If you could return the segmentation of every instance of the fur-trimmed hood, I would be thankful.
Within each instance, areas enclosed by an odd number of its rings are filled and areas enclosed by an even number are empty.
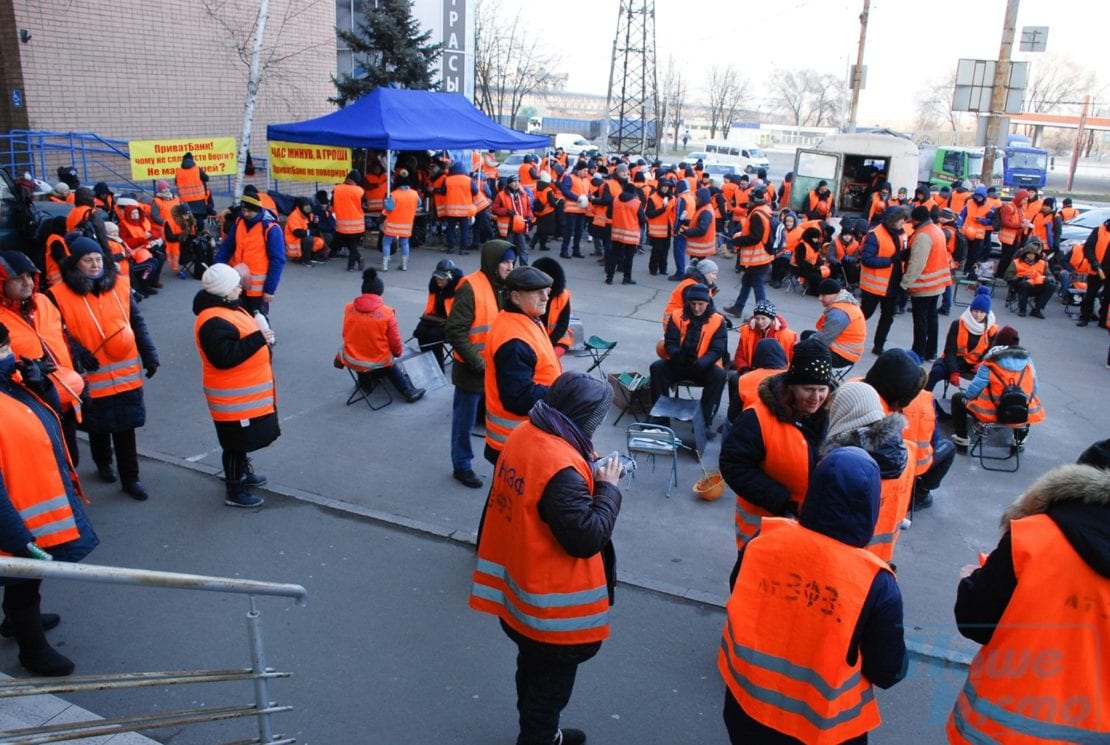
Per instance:
[[[785,378],[786,372],[770,376],[760,382],[758,389],[759,397],[777,419],[784,422],[797,422],[791,408],[786,401]],[[829,398],[816,413],[806,418],[803,422],[807,427],[822,437],[827,429],[828,419],[827,409]],[[835,386],[830,385],[830,399]]]
[[[908,456],[903,437],[903,432],[908,422],[901,413],[891,413],[882,419],[867,426],[844,432],[827,438],[821,445],[820,453],[822,457],[835,448],[847,446],[856,446],[867,452],[878,463],[881,479],[898,478],[907,465]]]
[[[1072,464],[1054,468],[1036,481],[1004,511],[1001,521],[1001,529],[1008,532],[1011,521],[1037,514],[1048,514],[1060,528],[1072,546],[1090,567],[1104,577],[1110,578],[1110,471],[1089,466]]]

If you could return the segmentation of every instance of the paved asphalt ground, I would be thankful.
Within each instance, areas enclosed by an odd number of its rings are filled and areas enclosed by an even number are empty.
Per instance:
[[[451,387],[433,390],[417,405],[397,401],[380,412],[343,404],[351,384],[333,365],[343,305],[358,292],[359,278],[340,261],[313,268],[289,267],[271,314],[279,339],[275,359],[283,437],[254,460],[275,490],[260,511],[235,511],[222,505],[218,448],[200,390],[190,302],[200,283],[167,276],[165,290],[142,305],[163,362],[157,377],[147,382],[148,425],[138,434],[151,501],[141,505],[95,479],[86,448],[80,469],[92,497],[90,513],[103,541],[91,563],[301,583],[311,593],[307,609],[277,598],[259,601],[272,665],[296,676],[274,684],[274,698],[297,708],[278,719],[278,729],[308,743],[512,743],[514,735],[511,646],[492,619],[466,609],[474,534],[486,491],[466,489],[451,478],[448,451]],[[698,502],[689,490],[701,473],[694,458],[683,455],[674,494],[665,498],[666,464],[653,471],[642,458],[615,533],[622,586],[614,612],[613,637],[582,671],[565,723],[586,728],[597,743],[695,743],[727,741],[719,714],[723,688],[713,665],[734,549],[732,499]],[[917,653],[909,680],[879,696],[885,720],[874,742],[943,742],[943,722],[975,646],[957,635],[950,616],[959,569],[996,544],[1001,510],[1037,476],[1107,434],[1105,330],[1076,328],[1054,301],[1045,320],[1021,319],[1003,309],[1001,291],[994,305],[1000,323],[1015,324],[1036,362],[1048,420],[1034,429],[1017,474],[993,474],[961,455],[932,506],[902,537],[895,557],[906,605],[907,639]],[[51,636],[82,673],[247,665],[244,597],[86,585],[53,581],[46,585],[46,607],[63,613],[66,621]],[[604,369],[646,371],[661,333],[660,315],[673,284],[646,273],[646,256],[636,259],[634,287],[605,286],[593,258],[565,261],[575,309],[591,333],[619,342]],[[248,700],[248,688],[222,688],[228,699],[193,688],[66,697],[104,716],[151,708],[170,708]],[[398,309],[403,336],[414,328],[440,248],[416,249],[408,271],[387,273],[385,300]],[[770,289],[769,295],[796,329],[811,328],[821,309],[816,300]],[[249,725],[151,735],[167,742],[204,744],[248,737]],[[599,452],[624,448],[624,426],[613,427],[614,411],[595,437]],[[738,278],[722,261],[721,305],[734,299]],[[0,645],[0,672],[22,676],[10,642]],[[889,345],[909,345],[909,315],[897,318]],[[715,467],[720,440],[711,442],[703,460]],[[565,368],[585,370],[588,358],[565,358]],[[475,468],[487,480],[492,468],[478,456]],[[478,264],[473,255],[456,259],[468,272]],[[855,372],[862,374],[873,358],[867,355]]]

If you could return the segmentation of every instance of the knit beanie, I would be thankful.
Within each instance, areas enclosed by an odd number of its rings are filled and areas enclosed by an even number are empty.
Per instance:
[[[68,259],[75,264],[83,256],[93,253],[103,253],[101,246],[96,241],[84,236],[80,236],[69,242],[69,255]]]
[[[700,284],[694,284],[685,288],[682,294],[684,302],[692,302],[696,301],[709,302],[711,298],[707,286]]]
[[[838,280],[830,278],[823,278],[819,284],[817,290],[818,295],[836,295],[841,291],[842,287]]]
[[[202,287],[208,293],[220,298],[226,298],[235,288],[240,286],[241,280],[239,272],[229,265],[224,263],[217,263],[207,268],[202,276]]]
[[[1008,325],[1001,328],[996,335],[993,343],[997,346],[1018,346],[1020,343],[1020,338],[1016,329]]]
[[[364,270],[363,275],[361,291],[365,294],[383,295],[384,291],[384,282],[379,278],[376,270],[372,268]]]
[[[880,396],[871,385],[861,382],[850,382],[838,388],[832,398],[828,410],[828,426],[827,437],[831,439],[840,434],[862,428],[879,421],[884,418],[885,414]]]
[[[832,369],[830,350],[821,340],[814,337],[798,342],[794,347],[792,360],[784,379],[784,385],[830,385]]]
[[[867,372],[864,381],[875,389],[886,403],[893,408],[901,408],[909,404],[921,390],[926,380],[926,374],[908,350],[895,348],[883,352]]]
[[[1106,439],[1101,441],[1094,443],[1081,454],[1077,462],[1078,464],[1087,465],[1106,470],[1110,470],[1110,439]]]
[[[777,318],[777,310],[774,304],[769,301],[765,300],[756,303],[753,313],[753,315],[762,315],[772,319]]]
[[[970,302],[970,309],[974,311],[980,311],[988,313],[991,311],[991,307],[990,288],[986,287],[978,287],[975,298]]]
[[[702,259],[691,265],[698,270],[703,276],[712,273],[718,273],[719,271],[718,265],[713,261],[709,259]]]

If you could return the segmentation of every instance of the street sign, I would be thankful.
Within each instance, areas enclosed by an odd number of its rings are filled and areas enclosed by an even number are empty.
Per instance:
[[[1021,37],[1019,44],[1019,50],[1023,52],[1046,52],[1047,40],[1049,28],[1040,26],[1026,26],[1022,28]]]
[[[993,84],[997,62],[992,60],[959,59],[958,64],[952,106],[953,111],[961,111],[990,113]],[[1002,112],[1021,113],[1024,92],[1029,76],[1029,62],[1011,62],[1009,78]]]
[[[860,83],[859,87],[861,91],[866,88],[867,74],[867,65],[863,65],[861,74],[860,75]],[[849,79],[850,83],[855,81],[856,69],[856,65],[853,63],[850,67]]]

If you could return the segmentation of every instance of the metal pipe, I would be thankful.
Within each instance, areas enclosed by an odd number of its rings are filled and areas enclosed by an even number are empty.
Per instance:
[[[251,648],[252,669],[256,676],[254,681],[255,703],[258,712],[257,719],[260,743],[270,743],[273,739],[271,716],[264,710],[270,705],[267,679],[263,675],[266,671],[266,657],[261,633],[260,614],[255,605],[255,599],[253,595],[249,597],[251,607],[246,617]]]
[[[32,579],[53,578],[127,585],[185,589],[242,594],[288,597],[295,599],[298,606],[304,607],[307,603],[307,590],[301,585],[244,580],[221,577],[72,563],[57,561],[52,562],[3,556],[0,560],[0,577],[16,577]]]

